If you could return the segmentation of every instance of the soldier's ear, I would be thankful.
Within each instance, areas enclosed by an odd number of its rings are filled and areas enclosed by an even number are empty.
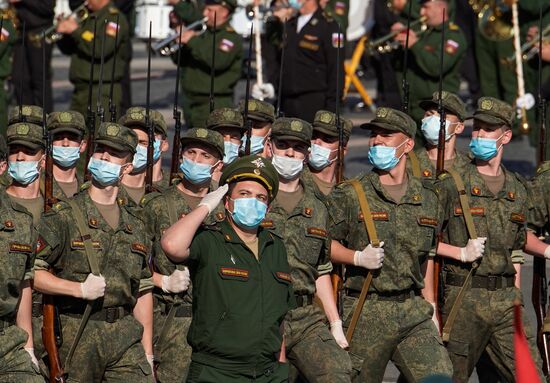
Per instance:
[[[454,133],[456,135],[460,135],[464,130],[464,122],[458,121],[455,128]]]
[[[80,147],[80,153],[84,153],[86,150],[88,143],[86,139],[82,139]]]
[[[415,143],[414,138],[412,138],[408,137],[407,140],[404,145],[404,153],[408,153],[412,151],[414,148]]]
[[[123,176],[132,172],[134,167],[132,163],[133,162],[130,162],[123,165],[122,164],[120,178],[124,177]]]
[[[167,139],[165,138],[161,140],[160,151],[163,152],[167,152],[169,149],[169,144]]]
[[[7,169],[8,165],[6,160],[2,160],[1,162],[0,160],[0,175],[4,174]]]

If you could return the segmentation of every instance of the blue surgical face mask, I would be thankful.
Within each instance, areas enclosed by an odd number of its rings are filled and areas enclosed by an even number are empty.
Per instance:
[[[224,156],[223,161],[224,165],[230,164],[231,163],[236,159],[238,158],[239,145],[231,142],[229,141],[224,141]]]
[[[137,145],[136,150],[133,161],[133,168],[134,168],[133,172],[138,172],[146,167],[147,163],[147,153],[148,149],[147,146]],[[161,152],[160,151],[160,140],[155,140],[153,146],[153,161],[157,161],[160,157]]]
[[[40,163],[37,161],[13,161],[9,162],[8,169],[8,173],[14,180],[23,185],[27,185],[31,183],[37,179],[39,175],[38,164]]]
[[[250,154],[257,154],[262,152],[264,148],[264,142],[266,137],[264,136],[253,136],[252,134],[251,139]],[[247,137],[245,134],[241,139],[241,151],[245,152]]]
[[[231,214],[234,221],[238,226],[249,229],[257,228],[265,217],[267,210],[267,205],[255,198],[239,198],[234,200],[234,210]]]
[[[299,0],[288,0],[288,2],[289,6],[295,9],[299,10],[302,6],[302,5]]]
[[[330,156],[332,152],[331,150],[322,146],[316,144],[312,144],[308,162],[313,169],[317,170],[321,170],[325,168],[335,160],[330,160]]]
[[[386,171],[389,171],[395,167],[398,163],[400,159],[403,154],[398,158],[396,156],[396,150],[407,142],[405,141],[396,147],[392,147],[380,145],[370,147],[368,153],[368,160],[375,168]]]
[[[217,164],[212,165],[198,163],[187,158],[183,156],[183,161],[180,165],[180,169],[182,172],[185,178],[193,184],[199,184],[207,182],[211,179],[211,168]]]
[[[487,161],[495,157],[502,146],[502,144],[497,149],[497,142],[504,134],[504,133],[496,139],[484,138],[472,138],[469,147],[471,151],[475,158],[482,160]]]
[[[439,140],[440,119],[439,116],[431,115],[432,116],[425,117],[422,121],[421,130],[427,142],[431,145],[437,145]],[[445,141],[448,141],[455,133],[450,134],[449,129],[452,123],[448,120],[445,120]]]
[[[274,154],[272,158],[272,164],[275,168],[280,176],[286,179],[293,179],[297,177],[301,173],[303,169],[303,160],[289,157],[276,155]]]
[[[103,186],[108,186],[116,184],[119,180],[122,166],[118,164],[113,163],[92,157],[91,157],[88,165],[88,169],[90,172],[94,180]]]
[[[52,146],[52,156],[54,161],[60,166],[64,168],[71,168],[75,166],[78,161],[80,157],[80,146],[76,147]]]

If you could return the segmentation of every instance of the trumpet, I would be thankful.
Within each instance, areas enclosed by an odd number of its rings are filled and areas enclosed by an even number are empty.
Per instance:
[[[84,1],[81,5],[76,8],[67,16],[62,18],[65,20],[72,17],[80,24],[89,17],[89,12],[87,8],[88,1]],[[46,44],[52,44],[60,40],[63,36],[63,34],[56,32],[59,21],[56,21],[54,24],[44,31],[45,39]],[[30,41],[37,41],[41,39],[43,35],[42,33],[37,33],[29,36]]]
[[[367,43],[367,49],[370,55],[379,54],[383,54],[388,53],[399,48],[400,45],[397,41],[393,41],[394,37],[401,33],[406,31],[408,27],[404,27],[399,29],[391,32],[375,40],[371,41]],[[410,27],[411,31],[416,26],[420,25],[420,30],[416,32],[418,36],[422,35],[427,29],[427,25],[425,24],[427,17],[423,15],[421,18],[414,21],[410,23]]]
[[[539,38],[538,33],[532,40],[522,44],[521,49],[521,55],[524,62],[528,61],[536,55],[538,54]],[[550,42],[550,25],[547,25],[542,32],[542,42],[545,43]],[[515,54],[513,54],[504,59],[506,64],[515,64]]]
[[[178,32],[169,35],[169,36],[151,45],[151,49],[152,49],[154,53],[159,53],[163,56],[168,56],[178,51],[180,46],[178,39],[179,39],[180,33]],[[201,19],[194,22],[183,28],[182,32],[193,30],[197,31],[199,35],[203,34],[207,28],[206,22],[209,18],[205,17]]]

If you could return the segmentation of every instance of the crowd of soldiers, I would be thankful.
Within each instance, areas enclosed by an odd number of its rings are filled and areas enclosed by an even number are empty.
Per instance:
[[[342,170],[354,124],[337,112],[343,67],[337,56],[342,40],[341,29],[316,0],[293,1],[294,13],[271,20],[276,58],[284,47],[285,57],[272,73],[283,73],[280,105],[284,118],[267,99],[277,98],[270,86],[254,86],[254,97],[233,105],[233,88],[241,75],[242,43],[228,22],[237,5],[234,0],[175,2],[176,11],[185,24],[204,16],[206,31],[182,31],[174,62],[180,63],[186,131],[169,143],[168,126],[160,111],[140,106],[120,107],[130,47],[127,20],[109,0],[88,0],[86,5],[93,16],[79,22],[70,17],[57,23],[60,50],[71,55],[70,79],[75,88],[69,111],[49,111],[46,99],[21,102],[7,112],[5,134],[0,135],[0,242],[5,248],[0,276],[0,381],[151,382],[382,382],[389,360],[395,364],[405,381],[467,382],[476,368],[481,381],[515,381],[514,312],[522,309],[519,277],[525,253],[550,260],[550,247],[536,234],[550,225],[550,162],[542,162],[531,181],[504,168],[503,152],[514,136],[516,105],[484,94],[471,115],[449,79],[438,92],[436,82],[427,77],[411,89],[410,114],[391,106],[379,106],[372,120],[358,127],[370,131],[367,156],[373,171],[345,181]],[[411,72],[425,68],[434,77],[440,29],[434,24],[428,34],[433,50],[419,47],[411,31]],[[543,362],[536,344],[537,334],[524,317],[524,330],[537,376],[544,380]],[[448,23],[449,41],[443,44],[447,65],[455,67],[454,55],[461,51],[460,30]],[[469,153],[460,152],[455,145],[468,120],[473,120]],[[84,117],[95,103],[110,111],[110,121],[90,122]],[[437,14],[449,3],[444,0],[420,1],[422,15]],[[1,34],[0,45],[16,35],[6,18]],[[164,157],[177,144],[170,171],[162,167]],[[345,2],[328,2],[336,16],[343,12]],[[335,295],[333,280],[339,267],[343,284]],[[548,62],[548,46],[539,54]]]

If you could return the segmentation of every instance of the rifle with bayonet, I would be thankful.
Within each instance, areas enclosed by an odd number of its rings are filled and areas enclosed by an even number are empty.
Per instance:
[[[253,30],[255,24],[251,23],[250,32],[250,37],[248,53],[247,71],[246,86],[243,115],[244,125],[246,132],[245,155],[250,155],[251,147],[252,124],[250,122],[248,118],[249,110],[248,105],[250,97],[250,85],[251,69],[251,65],[253,50]]]
[[[105,111],[102,103],[103,87],[104,58],[105,38],[106,34],[105,32],[107,25],[107,21],[105,18],[103,29],[104,32],[101,39],[100,58],[99,80],[98,87],[98,95],[96,101],[96,114],[100,124],[105,121]]]
[[[212,112],[215,106],[214,91],[215,66],[216,48],[217,18],[217,14],[214,12],[214,22],[211,54],[212,55],[211,60],[210,85],[209,104],[209,111]]]
[[[153,191],[153,173],[154,159],[153,161],[155,135],[153,126],[150,119],[150,84],[151,62],[152,22],[150,22],[149,28],[148,51],[147,77],[146,88],[146,98],[145,119],[145,123],[148,136],[147,155],[147,163],[145,181],[145,185],[146,193],[149,193]]]
[[[550,369],[550,358],[548,346],[548,335],[544,331],[544,320],[547,313],[547,295],[546,262],[544,258],[540,257],[534,257],[533,262],[533,269],[532,292],[531,298],[535,311],[537,326],[537,345],[543,361],[543,372],[547,377]],[[542,48],[542,6],[539,10],[539,42],[538,53],[538,104],[540,124],[539,131],[538,165],[544,164],[546,158],[546,101],[543,97],[542,90],[542,60],[541,56]],[[543,231],[538,233],[540,238],[544,235]]]
[[[96,114],[95,113],[92,106],[93,89],[94,79],[94,70],[96,46],[97,26],[97,20],[96,16],[91,16],[94,20],[94,31],[92,43],[92,57],[89,75],[88,94],[87,109],[86,124],[88,132],[88,138],[85,162],[85,170],[84,181],[91,181],[91,175],[87,166],[94,151],[95,127],[96,122],[95,119]]]
[[[403,68],[402,87],[403,99],[402,104],[402,108],[403,112],[408,113],[409,111],[409,84],[407,78],[408,65],[409,47],[409,36],[411,24],[412,0],[409,1],[407,18],[406,37],[405,46],[403,52]]]
[[[117,112],[115,103],[113,101],[114,85],[114,81],[116,65],[117,55],[115,51],[112,67],[110,81],[109,100],[109,104],[110,122],[117,122]],[[115,50],[118,45],[119,19],[119,14],[117,13],[116,19],[116,23],[117,27],[115,33]]]
[[[287,42],[287,30],[286,32],[287,24],[286,18],[283,22],[283,28],[281,48],[281,54],[279,71],[279,75],[277,93],[276,111],[275,112],[276,117],[282,117],[283,113],[281,111],[281,104],[283,81],[284,67],[285,53]]]
[[[19,117],[19,122],[25,122],[25,117],[23,114],[23,77],[25,76],[21,76],[19,87],[18,111]],[[24,20],[22,26],[21,44],[22,48],[22,52],[25,52],[25,45],[26,27],[26,23]],[[22,55],[23,60],[22,64],[24,67],[26,61],[25,54]],[[2,24],[3,22],[3,17],[2,19]],[[1,33],[1,28],[0,31]]]
[[[180,138],[182,125],[181,122],[181,112],[178,108],[179,85],[181,56],[181,42],[182,28],[180,28],[179,35],[179,42],[180,46],[178,50],[177,57],[176,79],[175,88],[173,112],[174,126],[174,136],[172,144],[172,153],[169,184],[172,185],[174,179],[178,177],[179,160],[180,156],[181,146]],[[211,88],[212,90],[212,83]]]

